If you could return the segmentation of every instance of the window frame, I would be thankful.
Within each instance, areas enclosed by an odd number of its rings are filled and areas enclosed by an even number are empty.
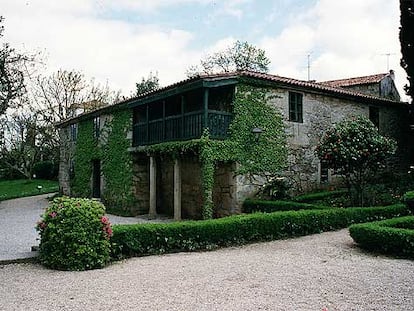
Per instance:
[[[288,113],[289,121],[292,122],[303,123],[303,93],[289,91],[288,102]]]

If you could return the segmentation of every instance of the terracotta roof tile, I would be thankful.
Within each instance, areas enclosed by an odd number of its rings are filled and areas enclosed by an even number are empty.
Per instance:
[[[328,85],[334,87],[343,87],[357,85],[370,84],[375,83],[379,83],[382,79],[388,75],[390,74],[388,73],[381,73],[383,74],[378,74],[366,76],[350,78],[346,79],[331,80],[327,81],[317,82],[320,84]]]

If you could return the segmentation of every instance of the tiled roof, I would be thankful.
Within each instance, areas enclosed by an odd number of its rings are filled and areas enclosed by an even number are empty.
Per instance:
[[[381,73],[383,74],[378,74],[366,76],[350,78],[346,79],[331,80],[327,81],[319,82],[321,84],[328,85],[334,87],[343,87],[357,85],[370,84],[374,83],[378,83],[390,73]]]
[[[144,94],[124,100],[114,105],[104,107],[95,111],[80,115],[77,117],[66,120],[56,125],[61,126],[68,123],[73,120],[88,115],[96,115],[103,111],[120,107],[149,96],[182,86],[192,82],[203,80],[216,80],[240,78],[245,78],[259,80],[264,82],[277,83],[277,84],[289,87],[298,87],[309,91],[320,92],[333,96],[342,97],[346,97],[359,100],[375,101],[384,103],[395,104],[400,102],[381,97],[360,93],[353,90],[339,87],[335,87],[326,82],[331,82],[333,81],[319,82],[314,82],[295,79],[264,73],[249,71],[236,71],[238,72],[233,72],[214,74],[205,74],[189,78]],[[382,78],[388,74],[377,74],[379,75],[339,80],[335,81],[341,81],[356,79],[360,81],[375,81],[374,76],[376,80]]]

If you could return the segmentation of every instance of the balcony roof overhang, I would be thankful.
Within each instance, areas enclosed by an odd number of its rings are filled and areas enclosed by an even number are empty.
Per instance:
[[[185,93],[192,90],[206,88],[211,88],[229,85],[234,85],[238,83],[238,77],[233,77],[235,78],[209,79],[207,80],[203,79],[192,81],[186,83],[181,85],[177,85],[173,88],[161,89],[157,91],[152,92],[147,95],[143,97],[134,99],[128,103],[128,107],[131,108],[153,102],[165,99],[165,98]]]

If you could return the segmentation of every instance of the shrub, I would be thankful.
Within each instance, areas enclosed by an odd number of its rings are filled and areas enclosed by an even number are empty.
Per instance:
[[[37,226],[41,238],[39,250],[39,256],[41,263],[50,268],[62,270],[84,270],[104,267],[110,261],[110,244],[109,239],[112,234],[112,229],[108,219],[105,215],[105,207],[99,202],[87,199],[61,197],[54,199],[46,210]]]
[[[414,217],[410,216],[397,218],[388,220],[369,223],[359,224],[353,225],[349,228],[350,234],[354,241],[359,244],[362,248],[373,251],[400,256],[414,258]]]
[[[43,162],[38,162],[34,164],[33,168],[33,172],[36,176],[36,178],[40,179],[44,179],[53,180],[57,179],[58,173],[58,165],[54,163],[51,161],[41,161]]]
[[[344,190],[324,191],[312,193],[310,193],[298,196],[292,199],[295,200],[293,201],[300,202],[309,203],[310,202],[322,200],[336,197],[344,195],[348,191],[344,189]]]
[[[202,221],[192,221],[168,224],[150,224],[118,225],[114,226],[114,234],[111,240],[115,257],[132,256],[165,253],[165,252],[192,251],[202,249],[210,249],[224,246],[237,245],[257,241],[271,240],[323,232],[347,227],[351,224],[356,223],[389,218],[408,214],[407,208],[402,204],[385,207],[338,209],[310,210],[279,212],[265,214],[261,213],[233,216],[224,218]]]
[[[408,191],[403,195],[402,200],[407,206],[408,208],[414,216],[414,191]]]
[[[306,203],[293,202],[287,201],[270,201],[266,200],[246,199],[243,204],[243,213],[249,213],[260,212],[269,213],[279,211],[292,211],[297,210],[318,209],[325,209],[330,207],[314,205]]]

